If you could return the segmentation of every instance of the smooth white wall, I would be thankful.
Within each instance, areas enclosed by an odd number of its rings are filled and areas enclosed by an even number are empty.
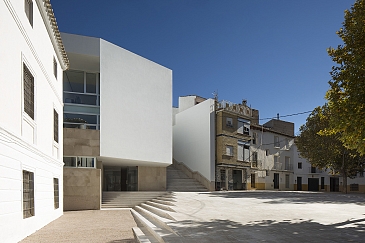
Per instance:
[[[214,99],[209,99],[177,114],[176,113],[175,122],[176,122],[173,128],[173,155],[174,159],[187,165],[191,170],[199,172],[210,181],[215,181],[215,122]]]
[[[100,126],[100,156],[117,158],[125,160],[149,162],[153,162],[164,166],[172,164],[172,71],[162,66],[115,45],[104,40],[100,40],[100,68],[101,72],[100,77],[101,83]]]
[[[62,169],[63,171],[62,152],[63,145],[62,126],[63,121],[62,108],[62,70],[55,51],[38,8],[38,4],[44,4],[39,0],[33,1],[33,28],[30,24],[24,11],[24,1],[5,0],[0,2],[0,61],[2,65],[0,73],[1,86],[0,93],[0,227],[0,238],[2,242],[16,242],[30,234],[62,215],[63,182]],[[23,63],[25,63],[34,77],[35,87],[35,119],[29,122],[34,126],[29,126],[23,109]],[[35,199],[35,216],[23,220],[22,187],[22,170],[26,170],[34,173]],[[53,194],[53,178],[59,178],[59,191],[60,205],[59,209],[54,209]],[[59,142],[55,143],[53,137],[53,109],[56,109],[59,115]],[[58,74],[57,80],[53,73],[53,60],[54,56],[58,64]]]

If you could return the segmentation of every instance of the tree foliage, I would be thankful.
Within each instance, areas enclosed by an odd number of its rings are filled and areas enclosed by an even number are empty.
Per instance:
[[[300,134],[296,139],[296,143],[301,156],[307,159],[313,166],[327,169],[327,168],[331,169],[333,173],[337,174],[338,173],[342,175],[344,179],[344,185],[347,185],[346,177],[354,177],[358,172],[363,171],[365,163],[364,157],[362,156],[354,150],[346,149],[340,139],[340,134],[336,133],[323,135],[320,131],[329,127],[330,125],[330,119],[331,115],[330,110],[326,103],[324,106],[315,108],[307,119],[305,124],[300,127]]]
[[[350,10],[345,10],[345,17],[342,28],[336,33],[343,41],[343,45],[339,45],[336,49],[330,48],[327,50],[329,55],[336,65],[332,67],[331,75],[333,79],[329,82],[330,88],[325,95],[328,102],[328,107],[331,113],[330,122],[330,126],[326,128],[322,128],[322,134],[338,137],[343,143],[346,148],[355,150],[360,154],[365,155],[365,0],[357,0]]]

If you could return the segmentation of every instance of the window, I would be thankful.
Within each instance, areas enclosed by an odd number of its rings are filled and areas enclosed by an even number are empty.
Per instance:
[[[55,78],[57,79],[57,62],[55,58],[53,56],[53,70]]]
[[[58,132],[59,134],[58,116],[58,112],[57,114],[56,110],[54,110],[54,141],[58,143],[59,142],[58,138],[59,140]]]
[[[285,177],[285,187],[288,188],[289,188],[289,183],[290,175],[286,174]]]
[[[96,164],[96,160],[95,157],[63,157],[63,160],[65,164],[65,167],[84,167],[95,168]]]
[[[238,141],[237,148],[237,159],[238,161],[242,161],[249,162],[250,158],[250,143],[248,142]]]
[[[321,189],[325,189],[325,178],[323,177],[321,177]]]
[[[255,132],[253,132],[252,137],[252,144],[255,144],[253,145],[257,144],[257,133]]]
[[[34,204],[34,173],[29,171],[23,170],[23,218],[27,218],[35,215]]]
[[[229,156],[233,156],[233,146],[227,145],[226,145],[226,155]]]
[[[270,150],[268,149],[267,148],[265,152],[266,156],[269,156],[270,154]]]
[[[258,155],[257,152],[253,152],[252,155],[252,161],[256,162],[257,160]]]
[[[298,169],[302,169],[302,162],[298,162]]]
[[[359,172],[359,177],[364,177],[364,171],[360,171],[362,172]]]
[[[238,120],[238,124],[237,133],[248,135],[249,135],[250,127],[250,122],[249,120],[239,119]]]
[[[274,136],[274,147],[280,147],[280,143],[279,138],[278,136]]]
[[[285,149],[288,150],[289,150],[290,146],[289,148],[289,139],[286,138],[285,141]]]
[[[29,70],[26,66],[27,65],[23,64],[23,79],[24,85],[23,83],[24,89],[24,110],[33,120],[34,118],[34,78]]]
[[[316,173],[316,167],[311,166],[310,169],[310,173]]]
[[[290,157],[286,156],[285,159],[285,170],[291,170],[291,168]]]
[[[59,182],[58,178],[53,178],[54,186],[54,208],[57,209],[59,208]]]
[[[226,126],[229,127],[233,127],[233,122],[232,118],[226,118]]]
[[[359,191],[359,184],[350,184],[350,191]]]
[[[25,12],[30,24],[31,24],[32,28],[33,26],[33,4],[32,0],[25,0]]]

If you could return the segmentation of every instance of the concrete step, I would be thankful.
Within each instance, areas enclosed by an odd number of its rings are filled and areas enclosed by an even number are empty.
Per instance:
[[[145,227],[133,227],[132,229],[134,236],[135,240],[139,243],[157,243],[158,241],[154,239],[154,237],[148,232],[147,234],[146,229],[144,233],[142,230]],[[151,237],[148,237],[149,236]]]
[[[164,204],[162,204],[152,201],[146,201],[148,202],[144,202],[147,204],[154,207],[164,210],[172,212],[176,212],[175,210],[168,206]]]
[[[175,199],[171,197],[172,198],[168,197],[156,197],[158,198],[154,198],[162,201],[164,201],[175,202],[176,200]]]
[[[168,223],[170,223],[174,221],[160,216],[140,206],[135,206],[137,207],[132,208],[141,215],[152,224],[161,229],[161,236],[172,234],[176,234],[175,233],[168,225]]]
[[[176,205],[172,202],[174,201],[170,201],[162,200],[155,198],[157,199],[153,199],[149,201],[154,202],[161,204],[172,206],[174,206]]]
[[[134,210],[132,208],[131,212],[137,224],[137,225],[145,235],[151,241],[149,242],[156,241],[154,242],[164,243],[164,240],[162,239],[162,235],[166,235],[167,234],[162,232],[163,230],[150,222],[140,214]],[[146,233],[147,233],[147,231],[150,235],[149,237]]]
[[[133,207],[142,203],[156,198],[165,196],[168,198],[170,197],[170,193],[166,192],[103,192],[102,207],[103,208],[111,208],[113,207],[118,208]]]
[[[138,205],[148,211],[153,213],[163,218],[169,219],[175,221],[175,219],[168,213],[169,212],[162,209],[152,206],[146,203],[141,203],[143,204]]]

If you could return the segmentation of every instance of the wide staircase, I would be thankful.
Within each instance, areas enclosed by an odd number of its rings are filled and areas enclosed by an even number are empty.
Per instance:
[[[139,191],[126,191],[124,192],[112,191],[110,192],[103,192],[102,195],[102,203],[101,208],[131,208],[142,203],[155,198],[168,194],[170,194],[164,191],[160,192],[156,191],[149,192]]]
[[[201,183],[194,179],[189,177],[183,172],[172,165],[171,165],[167,167],[167,191],[186,192],[207,192],[208,190]]]

